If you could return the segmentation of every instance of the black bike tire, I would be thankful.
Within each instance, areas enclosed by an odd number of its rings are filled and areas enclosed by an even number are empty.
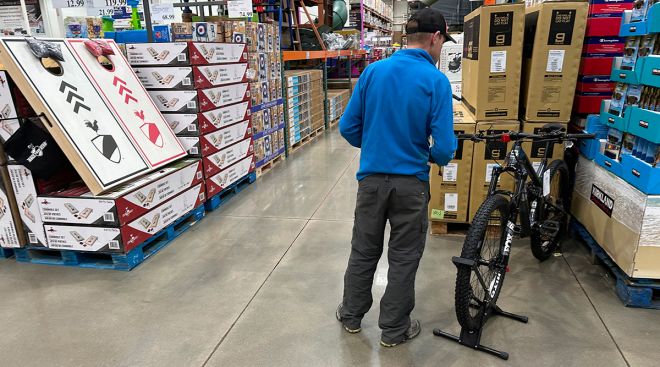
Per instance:
[[[461,258],[474,259],[481,254],[483,239],[489,223],[491,213],[497,210],[501,212],[503,224],[501,236],[506,236],[505,225],[508,220],[509,204],[509,200],[505,197],[501,195],[494,195],[487,198],[482,204],[475,215],[467,234],[461,253]],[[481,309],[474,317],[470,313],[470,304],[472,293],[472,288],[470,283],[472,270],[468,267],[459,265],[457,273],[455,293],[455,301],[456,315],[459,323],[462,327],[472,331],[478,329],[481,325],[481,320],[483,316],[483,312]],[[496,301],[503,284],[503,277],[492,301]],[[504,241],[500,241],[500,246],[499,253],[501,253]]]
[[[568,214],[566,214],[560,226],[558,234],[550,244],[544,247],[541,235],[538,229],[532,229],[530,236],[530,246],[534,257],[541,261],[544,261],[551,257],[558,247],[561,240],[565,234],[568,222]],[[563,208],[565,212],[568,212],[570,205],[569,182],[569,172],[568,167],[564,161],[560,160],[556,160],[551,162],[547,169],[550,171],[550,182],[558,171],[561,176],[560,189],[559,195],[562,201]],[[537,208],[537,214],[539,212]]]

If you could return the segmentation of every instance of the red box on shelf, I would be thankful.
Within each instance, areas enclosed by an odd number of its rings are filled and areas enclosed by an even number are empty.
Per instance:
[[[207,197],[210,198],[219,193],[233,183],[237,181],[241,178],[255,170],[255,158],[254,155],[247,157],[219,173],[211,177],[207,177],[205,180]]]
[[[227,169],[234,164],[242,159],[251,155],[254,153],[254,149],[251,137],[203,158],[204,173],[205,177],[210,177]]]
[[[586,37],[611,36],[618,36],[622,20],[621,17],[592,17],[587,19]]]
[[[573,113],[584,114],[597,114],[600,112],[601,102],[602,100],[611,98],[611,93],[581,93],[577,92],[575,96],[573,108]]]
[[[250,91],[248,83],[241,83],[235,84],[214,87],[205,89],[197,90],[197,94],[200,112],[203,112],[215,109],[232,104],[248,101],[250,101]]]
[[[611,81],[609,75],[605,75],[597,76],[590,75],[586,76],[579,76],[578,79],[576,90],[581,93],[612,93],[614,89],[615,83]]]
[[[579,75],[591,75],[589,76],[598,75],[608,75],[611,73],[614,57],[583,57],[581,63],[579,71]]]
[[[626,10],[632,10],[635,0],[589,0],[589,17],[600,17],[607,16],[614,17],[619,16]]]
[[[246,120],[224,128],[217,131],[206,134],[200,137],[200,141],[202,153],[203,156],[208,156],[242,140],[252,136],[252,126],[250,120]]]
[[[622,55],[625,47],[625,39],[621,37],[601,36],[599,37],[587,37],[584,42],[583,51],[583,55],[593,57],[610,57]]]
[[[250,102],[246,101],[212,110],[198,113],[198,120],[201,134],[206,134],[218,130],[222,128],[239,122],[245,120],[250,119],[251,113],[250,106]]]

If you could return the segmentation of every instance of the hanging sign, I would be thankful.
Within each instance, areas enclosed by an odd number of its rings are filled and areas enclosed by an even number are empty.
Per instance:
[[[243,18],[247,17],[250,18],[253,16],[252,1],[250,0],[227,0],[228,14],[229,18]]]
[[[57,9],[58,8],[81,8],[86,6],[85,0],[52,0],[53,7]]]

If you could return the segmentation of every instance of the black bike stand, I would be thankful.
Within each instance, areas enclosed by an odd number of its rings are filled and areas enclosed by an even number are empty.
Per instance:
[[[484,314],[481,325],[478,330],[471,331],[464,328],[461,329],[460,337],[443,331],[439,329],[434,329],[433,332],[434,335],[446,338],[465,346],[500,357],[505,360],[508,360],[509,356],[507,352],[497,350],[480,344],[481,334],[486,321],[490,316],[497,315],[504,316],[523,323],[528,323],[528,317],[515,314],[503,311],[498,305],[493,306],[489,312]]]

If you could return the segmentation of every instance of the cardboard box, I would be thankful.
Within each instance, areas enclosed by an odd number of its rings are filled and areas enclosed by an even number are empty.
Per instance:
[[[12,91],[10,89],[8,76],[5,71],[0,71],[0,138],[3,142],[10,138],[13,134],[20,126],[18,119],[11,119],[18,116],[12,95]]]
[[[128,252],[174,222],[179,218],[205,202],[205,183],[198,183],[197,185],[172,198],[125,225],[118,228],[114,228],[94,226],[69,225],[59,224],[53,225],[49,224],[45,226],[48,239],[49,247],[55,249],[72,250],[94,252]]]
[[[607,17],[620,16],[626,10],[631,10],[633,7],[634,0],[589,0],[589,17]]]
[[[204,134],[209,133],[238,122],[249,119],[251,115],[250,104],[249,102],[242,102],[236,104],[219,108],[214,110],[203,112],[198,114],[198,118],[200,127],[200,131]]]
[[[472,159],[474,143],[468,140],[462,140],[458,142],[458,147],[453,160],[445,166],[441,167],[435,164],[431,165],[430,182],[430,189],[431,195],[428,216],[430,220],[440,220],[446,222],[454,222],[465,223],[468,219],[468,215]],[[471,119],[467,114],[459,117],[454,123],[454,134],[475,133],[476,123],[463,123],[465,117]]]
[[[188,154],[189,157],[201,157],[200,137],[196,136],[179,136],[177,137]]]
[[[57,223],[66,224],[119,227],[127,224],[150,210],[182,192],[203,181],[203,166],[201,161],[197,159],[184,159],[175,163],[116,188],[105,194],[95,196],[82,184],[58,191],[37,196],[42,222],[53,224]]]
[[[476,117],[477,121],[488,120],[502,120],[518,118],[520,84],[522,61],[522,49],[524,29],[524,3],[486,6],[479,7],[465,17],[464,30],[464,41],[462,87],[462,95],[464,103]]]
[[[601,75],[599,76],[608,75],[611,73],[614,57],[583,57],[579,72],[580,75],[588,76],[591,75]]]
[[[250,101],[250,92],[248,83],[240,83],[238,84],[233,84],[199,90],[197,92],[200,113],[201,112],[212,110],[227,105],[246,101]]]
[[[600,112],[600,108],[602,100],[611,98],[611,93],[581,93],[577,92],[575,96],[573,107],[573,112],[580,114],[597,114]]]
[[[657,224],[660,219],[660,196],[648,196],[639,191],[622,179],[612,174],[592,161],[580,156],[576,169],[576,179],[571,208],[572,215],[586,228],[598,243],[627,275],[634,278],[660,279],[660,248],[657,244],[660,237],[660,228]]]
[[[199,106],[197,98],[197,91],[193,90],[159,90],[157,91],[151,90],[148,92],[157,108],[162,112],[190,113],[194,113],[198,112]]]
[[[468,222],[471,222],[478,209],[487,196],[493,168],[502,164],[506,156],[513,146],[513,142],[506,143],[499,141],[484,142],[476,143],[474,147],[470,188],[470,199],[468,218]],[[498,121],[496,122],[479,122],[476,127],[476,131],[485,131],[487,135],[498,134],[513,131],[519,131],[519,121]],[[500,175],[497,187],[501,190],[513,190],[514,182],[511,176],[507,174]]]
[[[461,64],[462,66],[463,43],[463,33],[452,34],[452,36],[456,41],[456,43],[450,42],[445,43],[442,48],[439,63],[439,70],[443,72],[446,75],[450,82],[460,82],[462,78],[462,71]]]
[[[255,169],[255,156],[250,156],[245,158],[219,173],[211,177],[207,177],[205,181],[206,185],[206,193],[209,198],[219,193],[230,185],[251,172]]]
[[[572,105],[578,73],[586,24],[587,8],[587,3],[581,2],[549,2],[526,8],[523,77],[523,81],[521,89],[521,104],[522,116],[528,121],[569,122],[571,115]]]
[[[136,66],[178,66],[201,65],[224,63],[240,63],[247,62],[247,50],[245,44],[208,42],[210,43],[190,41],[186,42],[160,43],[136,43],[126,44],[126,54],[129,64]]]
[[[47,247],[47,242],[37,197],[37,188],[33,177],[31,171],[24,166],[17,164],[9,164],[7,167],[15,197],[20,213],[21,220],[24,232],[27,233],[28,246]]]
[[[145,88],[153,90],[162,89],[193,89],[193,75],[191,67],[135,67],[133,69],[138,78]]]
[[[586,36],[589,37],[616,36],[619,34],[619,30],[621,25],[621,17],[592,17],[587,19]]]
[[[249,137],[240,142],[225,148],[215,153],[209,155],[203,158],[205,177],[210,177],[226,169],[238,161],[253,154],[254,150],[251,137]]]
[[[177,136],[199,136],[199,130],[198,117],[196,113],[188,114],[168,113],[164,113],[163,116]]]
[[[596,37],[588,37],[584,39],[583,55],[589,57],[613,57],[622,55],[625,47],[625,38],[614,36],[600,36]]]
[[[201,66],[195,66],[192,68],[194,77],[194,86],[198,89],[214,87],[227,84],[246,82],[253,78],[254,70],[248,68],[248,63],[239,63],[237,64],[224,64]]]
[[[211,22],[192,22],[192,40],[199,42],[225,42],[224,36],[224,32],[222,24]]]
[[[226,127],[214,132],[203,135],[200,140],[202,155],[205,156],[215,153],[229,146],[252,136],[253,132],[252,124],[250,120],[246,120],[239,123]]]
[[[601,76],[579,76],[576,91],[582,93],[612,93],[614,89],[615,83],[610,80],[610,75],[605,75]]]
[[[563,160],[564,154],[564,147],[563,143],[548,144],[545,142],[525,142],[521,145],[523,149],[532,163],[533,167],[538,170],[540,163],[547,151],[548,157],[548,164],[554,160],[561,159]],[[521,126],[521,131],[526,133],[541,134],[543,126],[547,124],[546,122],[536,122],[522,121]],[[568,129],[567,123],[561,125],[563,125],[565,129]]]
[[[19,227],[22,232],[22,225],[20,217],[14,218],[11,207],[12,205],[16,205],[16,199],[13,194],[8,195],[7,191],[3,184],[0,181],[0,247],[7,248],[19,248],[25,245],[19,236]],[[1,169],[6,169],[6,167],[2,167]]]
[[[193,41],[193,35],[194,31],[193,24],[189,22],[175,22],[170,25],[172,39],[174,42],[189,41]]]

